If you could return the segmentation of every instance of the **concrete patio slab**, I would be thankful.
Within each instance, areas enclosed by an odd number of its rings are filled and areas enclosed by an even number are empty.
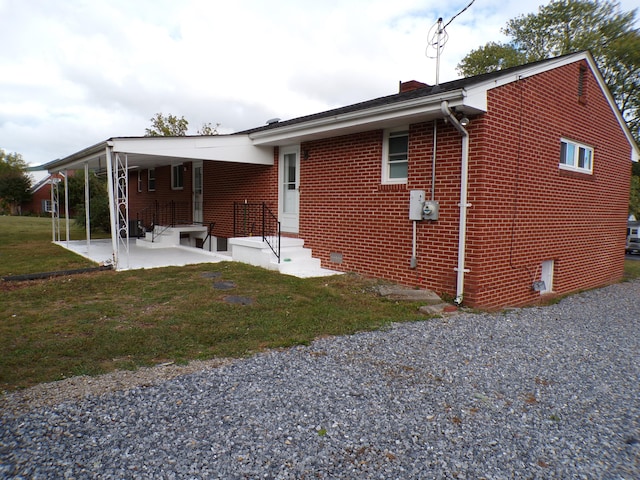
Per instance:
[[[129,252],[120,251],[119,270],[126,270],[156,268],[172,266],[180,266],[203,263],[215,263],[223,261],[232,261],[231,257],[222,252],[211,252],[191,247],[177,246],[151,249],[137,246],[134,238],[128,244]],[[88,245],[86,241],[61,241],[55,243],[101,265],[113,263],[111,239],[92,240]]]

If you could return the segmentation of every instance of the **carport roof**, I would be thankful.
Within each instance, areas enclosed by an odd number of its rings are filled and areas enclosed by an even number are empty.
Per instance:
[[[164,136],[150,137],[114,137],[84,149],[64,158],[55,160],[40,167],[52,173],[53,172],[83,168],[86,163],[90,169],[99,170],[106,168],[106,156],[108,147],[114,153],[122,153],[127,155],[130,168],[151,168],[172,163],[177,163],[187,160],[223,161],[264,165],[273,165],[273,152],[271,148],[255,146],[247,135],[215,135],[213,136],[191,136],[169,137]]]

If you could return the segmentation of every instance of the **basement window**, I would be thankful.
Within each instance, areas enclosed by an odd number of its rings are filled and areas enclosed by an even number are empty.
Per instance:
[[[565,139],[561,139],[560,158],[559,167],[562,169],[575,171],[583,173],[592,174],[593,164],[593,148],[586,145],[575,142]]]
[[[540,287],[540,295],[553,292],[554,268],[554,260],[548,260],[542,262],[541,268]]]
[[[407,129],[401,130],[388,130],[384,132],[383,151],[383,163],[382,184],[398,184],[407,183],[408,173],[408,141],[409,137]]]
[[[177,165],[173,165],[171,172],[171,184],[173,190],[179,190],[183,189],[184,185],[184,169],[182,164]]]

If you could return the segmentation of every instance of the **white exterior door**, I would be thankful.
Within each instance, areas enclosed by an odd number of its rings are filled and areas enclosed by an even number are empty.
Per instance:
[[[285,147],[280,149],[279,168],[279,215],[282,231],[290,233],[298,233],[299,225],[299,179],[300,163],[299,146]]]
[[[193,187],[192,206],[193,204],[193,223],[203,223],[203,162],[193,162],[193,179],[192,183]]]

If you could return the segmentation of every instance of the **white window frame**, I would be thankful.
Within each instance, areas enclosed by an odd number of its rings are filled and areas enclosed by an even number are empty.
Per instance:
[[[397,128],[384,130],[382,152],[382,184],[406,184],[408,180],[409,150],[409,130],[408,126]],[[389,140],[395,136],[406,136],[407,140],[407,157],[406,161],[407,165],[407,177],[391,177],[391,164],[394,163],[390,158],[389,147]]]
[[[147,183],[148,191],[155,191],[155,185],[156,179],[155,172],[155,168],[149,168],[147,172]]]
[[[593,174],[594,152],[594,148],[582,143],[570,140],[565,138],[561,138],[560,160],[559,165],[560,169],[590,174]],[[582,151],[588,154],[588,165],[580,166],[580,152]],[[562,146],[566,144],[566,148]]]
[[[51,213],[53,209],[53,204],[51,200],[49,199],[44,199],[43,201],[43,205],[42,205],[44,214],[45,213]]]
[[[142,173],[139,169],[137,172],[137,190],[138,192],[142,192]]]
[[[171,190],[182,190],[184,187],[184,167],[182,163],[178,164],[173,164],[171,168]],[[175,174],[178,173],[178,175]]]

